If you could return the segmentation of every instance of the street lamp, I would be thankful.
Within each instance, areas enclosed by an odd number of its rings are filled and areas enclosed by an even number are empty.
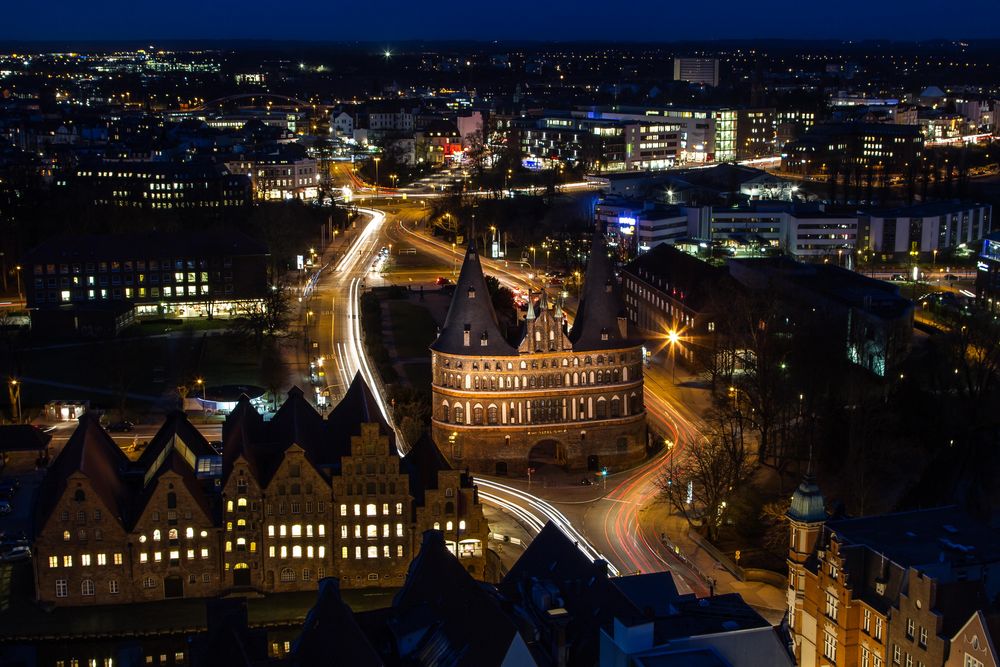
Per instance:
[[[10,378],[8,388],[12,411],[15,423],[21,423],[21,397],[20,393],[21,385],[17,379]]]
[[[534,270],[535,266],[536,246],[531,246],[530,248],[532,255],[532,263],[531,265]]]
[[[195,381],[196,384],[201,390],[203,401],[206,399],[206,387],[203,378],[197,378]]]
[[[15,267],[19,301],[23,301],[23,294],[21,278],[21,265],[16,265]]]
[[[456,243],[452,241],[453,263],[453,269],[452,274],[454,278],[455,274],[456,276],[457,264]]]
[[[379,195],[379,164],[380,160],[379,156],[374,158],[375,168],[375,198],[377,199]]]
[[[678,332],[675,330],[670,330],[667,335],[667,339],[670,346],[671,354],[671,361],[672,383],[676,384],[675,376],[676,362],[676,346],[680,339]]]

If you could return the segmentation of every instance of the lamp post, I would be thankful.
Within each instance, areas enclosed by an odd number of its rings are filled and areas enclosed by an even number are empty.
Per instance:
[[[18,297],[19,301],[23,301],[23,294],[21,278],[21,268],[20,264],[15,266],[17,285],[18,293]]]
[[[375,168],[375,198],[377,199],[379,195],[379,164],[380,160],[379,156],[374,158]]]
[[[536,246],[531,246],[530,248],[532,255],[532,261],[531,265],[533,270],[535,267]]]
[[[21,400],[20,393],[21,385],[17,379],[11,378],[8,385],[9,394],[13,419],[15,423],[21,423]]]
[[[454,278],[455,274],[456,276],[457,264],[456,243],[452,241],[453,265],[453,269],[452,274]]]
[[[206,400],[206,388],[205,383],[203,378],[197,378],[195,381],[196,385],[201,389],[202,397],[203,401]]]
[[[671,352],[671,365],[672,383],[676,385],[676,377],[675,373],[676,365],[676,346],[679,341],[679,336],[678,332],[674,330],[670,330],[667,336]]]

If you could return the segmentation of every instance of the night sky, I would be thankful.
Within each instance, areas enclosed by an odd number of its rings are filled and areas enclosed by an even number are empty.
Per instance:
[[[284,2],[269,0],[47,0],[43,1],[5,0],[0,25],[0,40],[94,40],[242,38],[385,41],[416,39],[481,40],[498,39],[644,41],[672,41],[763,37],[868,39],[1000,38],[1000,0],[966,0],[952,5],[935,0],[838,0],[696,1],[640,0],[613,2],[606,0],[444,0],[406,1],[335,0]]]

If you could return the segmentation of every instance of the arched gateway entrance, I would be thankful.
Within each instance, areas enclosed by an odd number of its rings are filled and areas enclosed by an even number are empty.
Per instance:
[[[546,439],[540,441],[533,446],[529,453],[528,464],[531,468],[546,465],[559,466],[563,466],[567,463],[565,446],[561,443],[553,439]]]

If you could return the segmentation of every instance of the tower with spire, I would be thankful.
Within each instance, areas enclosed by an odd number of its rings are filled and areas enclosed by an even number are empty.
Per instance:
[[[506,338],[500,328],[485,281],[481,259],[474,245],[468,246],[446,319],[432,346],[433,438],[453,466],[482,472],[517,474],[544,464],[576,469],[624,466],[642,459],[645,450],[646,428],[642,381],[642,355],[639,341],[631,338],[607,249],[600,238],[594,239],[579,308],[571,328],[572,313],[551,302],[545,290],[532,293],[517,336]]]

